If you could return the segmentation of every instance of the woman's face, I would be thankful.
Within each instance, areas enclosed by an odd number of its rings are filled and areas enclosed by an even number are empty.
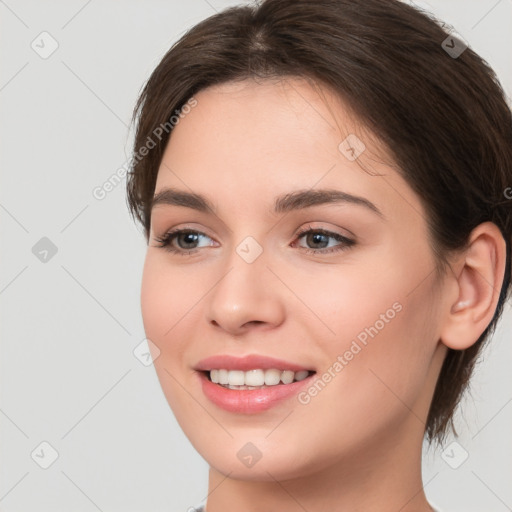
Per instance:
[[[323,88],[324,100],[305,80],[291,79],[279,83],[246,81],[207,88],[196,95],[197,105],[179,120],[165,149],[154,193],[161,198],[154,207],[142,285],[142,311],[146,335],[160,351],[154,362],[165,396],[185,434],[212,467],[234,478],[267,480],[298,477],[339,463],[362,464],[393,446],[416,447],[421,440],[430,400],[446,348],[438,342],[444,304],[441,284],[435,281],[433,254],[428,241],[424,209],[410,187],[389,164],[391,159],[335,98]],[[252,384],[256,389],[230,389],[208,380],[212,369],[213,379],[233,385]],[[201,195],[209,204],[201,209],[199,204],[172,193]],[[186,230],[190,233],[172,236],[167,247],[158,245],[170,230]]]

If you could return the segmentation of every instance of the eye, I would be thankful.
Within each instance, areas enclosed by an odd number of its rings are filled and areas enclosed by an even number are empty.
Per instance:
[[[299,245],[300,249],[307,253],[316,254],[323,254],[336,252],[345,250],[354,245],[355,241],[341,234],[323,229],[308,226],[297,233],[297,240],[304,239],[305,243],[313,246],[312,248]],[[212,239],[204,233],[189,229],[178,229],[167,232],[160,237],[154,237],[158,247],[163,248],[167,251],[172,253],[186,256],[192,254],[205,247],[213,246]],[[207,239],[203,245],[199,245],[202,239]],[[211,240],[210,244],[207,240]]]
[[[341,234],[318,228],[308,226],[300,231],[297,236],[298,240],[303,239],[307,245],[312,245],[313,248],[298,246],[307,253],[318,254],[323,254],[341,251],[347,249],[355,244],[355,241]],[[338,243],[330,243],[329,239],[333,240]]]
[[[198,231],[187,229],[177,229],[166,233],[160,237],[155,237],[155,241],[158,243],[158,247],[164,248],[170,252],[183,255],[187,255],[196,252],[201,246],[196,245],[200,242],[201,238],[212,239],[205,234]],[[210,243],[206,243],[203,247],[213,245]],[[177,243],[178,247],[175,246]]]

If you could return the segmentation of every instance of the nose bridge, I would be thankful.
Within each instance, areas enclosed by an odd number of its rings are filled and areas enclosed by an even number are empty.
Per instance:
[[[225,262],[224,271],[221,277],[209,295],[207,313],[207,320],[216,324],[222,328],[233,333],[239,332],[249,322],[276,324],[281,323],[284,310],[277,280],[267,268],[269,261],[268,254],[254,237],[247,236],[236,246]]]

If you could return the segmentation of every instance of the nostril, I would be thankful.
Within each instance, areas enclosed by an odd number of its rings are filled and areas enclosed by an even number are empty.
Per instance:
[[[256,325],[262,324],[266,322],[260,321],[255,320],[257,321],[253,321],[245,322],[247,323],[243,324],[244,328],[246,326],[250,326],[251,324]]]

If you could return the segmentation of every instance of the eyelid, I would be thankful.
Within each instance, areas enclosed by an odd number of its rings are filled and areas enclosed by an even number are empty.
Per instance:
[[[351,231],[349,229],[338,226],[334,228],[330,228],[326,227],[326,222],[309,221],[303,226],[297,230],[297,235],[309,230],[314,231],[321,231],[333,235],[337,235],[346,239],[351,239],[355,242],[357,239],[356,235]],[[320,225],[314,225],[318,223]]]
[[[191,232],[200,234],[208,237],[214,239],[213,235],[207,233],[209,230],[202,227],[198,227],[196,223],[193,222],[188,224],[182,224],[180,223],[168,228],[153,229],[151,238],[154,240],[160,239],[172,233],[187,232]],[[163,233],[160,235],[156,234],[159,232]]]

